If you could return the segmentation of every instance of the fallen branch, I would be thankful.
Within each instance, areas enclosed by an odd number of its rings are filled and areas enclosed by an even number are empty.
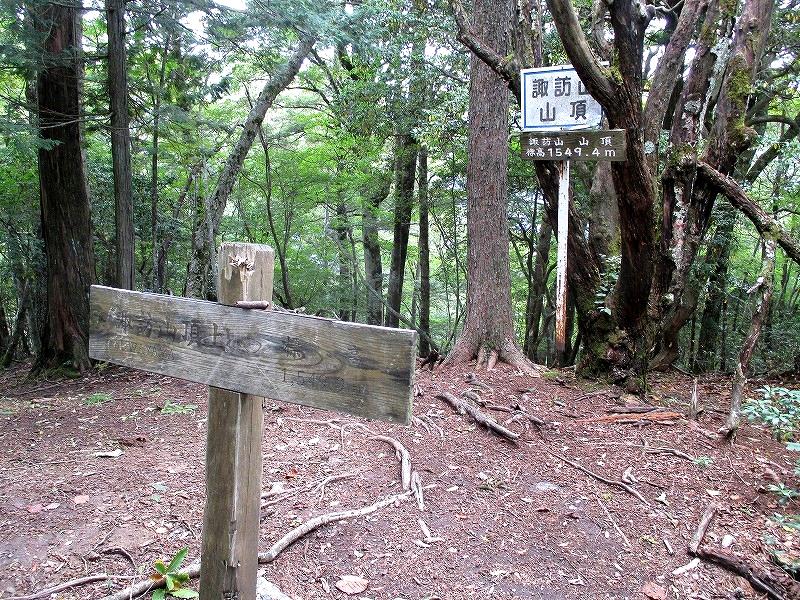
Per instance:
[[[479,394],[472,390],[464,390],[461,395],[466,398],[472,400],[480,406],[485,406],[487,402],[483,400]]]
[[[615,414],[640,414],[661,411],[665,410],[662,407],[646,405],[639,405],[635,406],[619,406],[610,408],[607,412]]]
[[[411,488],[411,463],[410,454],[403,444],[394,438],[382,435],[376,435],[369,438],[372,440],[376,440],[385,442],[391,445],[395,450],[396,456],[400,462],[401,472],[401,480],[402,488],[405,492]]]
[[[480,424],[486,427],[491,431],[510,441],[515,442],[520,436],[516,433],[502,426],[496,421],[475,407],[459,399],[455,396],[447,392],[440,392],[436,397],[444,400],[453,407],[456,412],[461,415],[467,414]]]
[[[7,600],[35,600],[39,598],[46,597],[59,592],[91,583],[109,580],[112,576],[105,574],[97,574],[68,581],[48,589],[42,590],[26,596],[11,597]]]
[[[579,464],[551,451],[547,451],[548,453],[588,475],[606,484],[620,488],[634,496],[647,506],[651,504],[636,490],[621,480],[611,480],[600,475],[586,468]]]
[[[746,579],[754,589],[766,595],[773,600],[785,600],[791,598],[800,598],[800,585],[787,575],[779,574],[774,574],[770,571],[749,563],[744,559],[729,551],[715,549],[702,545],[703,539],[718,507],[712,503],[703,514],[695,534],[690,542],[688,551],[689,555],[717,565]]]
[[[669,421],[677,419],[684,419],[684,414],[670,411],[653,411],[635,415],[635,419],[631,419],[631,414],[613,414],[579,419],[574,422],[579,423],[618,423],[622,424],[636,422],[656,422]]]
[[[258,554],[258,561],[261,565],[273,562],[281,552],[292,544],[306,535],[324,525],[339,521],[368,515],[381,509],[406,499],[412,495],[410,491],[391,496],[366,507],[346,511],[342,511],[324,514],[310,519],[284,536],[267,551]]]

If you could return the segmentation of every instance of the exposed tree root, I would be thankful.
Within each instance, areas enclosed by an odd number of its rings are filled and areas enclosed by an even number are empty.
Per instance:
[[[279,554],[293,543],[313,531],[324,525],[343,520],[364,516],[391,505],[409,498],[412,492],[408,491],[401,494],[391,496],[363,508],[324,514],[314,517],[288,533],[271,547],[267,552],[259,553],[258,561],[261,565],[273,562]]]
[[[698,528],[689,545],[688,553],[692,556],[710,562],[744,578],[751,584],[754,589],[766,595],[773,600],[787,600],[793,598],[800,598],[800,585],[787,575],[774,573],[749,563],[744,559],[729,551],[711,548],[702,545],[702,541],[718,507],[712,503],[705,511],[699,523]]]
[[[497,346],[486,343],[471,343],[461,338],[444,362],[448,365],[466,363],[476,357],[475,370],[485,369],[490,370],[495,366],[498,360],[508,364],[524,374],[533,377],[541,377],[542,367],[531,362],[517,346],[512,339],[507,339]]]
[[[405,492],[411,489],[411,461],[410,454],[403,444],[394,438],[383,435],[374,435],[369,439],[386,442],[394,448],[401,467],[401,480],[402,488]]]
[[[53,587],[39,591],[29,595],[8,598],[11,600],[35,600],[39,598],[49,597],[53,594],[69,589],[96,582],[108,580],[113,577],[106,574],[97,574],[68,581]]]
[[[339,521],[368,515],[381,509],[409,498],[412,492],[408,492],[388,497],[373,504],[362,508],[325,514],[311,519],[300,526],[292,530],[277,542],[266,552],[259,553],[257,561],[261,564],[267,564],[272,562],[289,546],[309,533],[324,525]],[[111,595],[105,597],[100,600],[129,600],[147,593],[152,590],[164,587],[164,579],[156,580],[147,579],[132,585]],[[200,564],[196,561],[183,571],[191,579],[197,579],[200,574]],[[43,596],[44,592],[34,596],[18,598],[13,600],[32,600]],[[99,581],[111,577],[104,574],[101,579],[95,579]],[[59,586],[59,590],[68,588]]]
[[[520,436],[516,433],[504,427],[492,418],[470,404],[461,400],[455,396],[447,392],[440,392],[435,396],[449,403],[457,413],[462,415],[467,414],[480,424],[485,426],[491,431],[512,442],[516,442]]]
[[[493,370],[498,360],[499,356],[498,352],[495,349],[490,350],[488,355],[486,367],[487,371]]]
[[[639,492],[623,481],[617,480],[611,480],[602,476],[563,456],[548,450],[548,453],[588,475],[606,484],[621,488],[638,499],[647,506],[651,505]]]

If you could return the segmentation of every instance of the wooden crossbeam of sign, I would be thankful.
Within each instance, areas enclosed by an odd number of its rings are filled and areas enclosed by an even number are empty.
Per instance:
[[[370,418],[408,424],[411,416],[411,396],[415,358],[416,332],[343,322],[292,313],[245,309],[194,299],[92,286],[90,294],[90,354],[92,358],[242,393]]]

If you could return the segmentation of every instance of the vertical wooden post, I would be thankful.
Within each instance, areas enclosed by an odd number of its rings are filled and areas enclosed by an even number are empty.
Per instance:
[[[556,293],[556,314],[555,337],[556,359],[558,365],[563,367],[566,360],[565,351],[566,346],[567,312],[567,258],[569,211],[569,188],[570,166],[569,161],[560,161],[559,166],[558,199],[557,264]]]
[[[206,461],[206,500],[202,536],[200,600],[255,600],[262,470],[263,398],[210,387],[209,398]],[[241,243],[223,243],[218,254],[218,302],[231,306],[242,300],[258,300],[271,301],[273,284],[274,252],[269,246]]]

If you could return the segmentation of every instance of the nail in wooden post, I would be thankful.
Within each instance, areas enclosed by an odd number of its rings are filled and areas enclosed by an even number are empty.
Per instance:
[[[556,311],[555,344],[557,362],[559,366],[564,366],[565,361],[567,308],[567,262],[569,207],[569,187],[570,165],[569,161],[560,161],[559,166],[558,197],[557,265],[556,294]]]
[[[261,397],[210,387],[209,398],[206,461],[206,501],[202,534],[200,600],[255,600],[256,589],[262,461],[263,406]],[[239,301],[271,301],[273,284],[274,252],[269,246],[241,243],[223,243],[219,252],[218,303],[234,306]]]

